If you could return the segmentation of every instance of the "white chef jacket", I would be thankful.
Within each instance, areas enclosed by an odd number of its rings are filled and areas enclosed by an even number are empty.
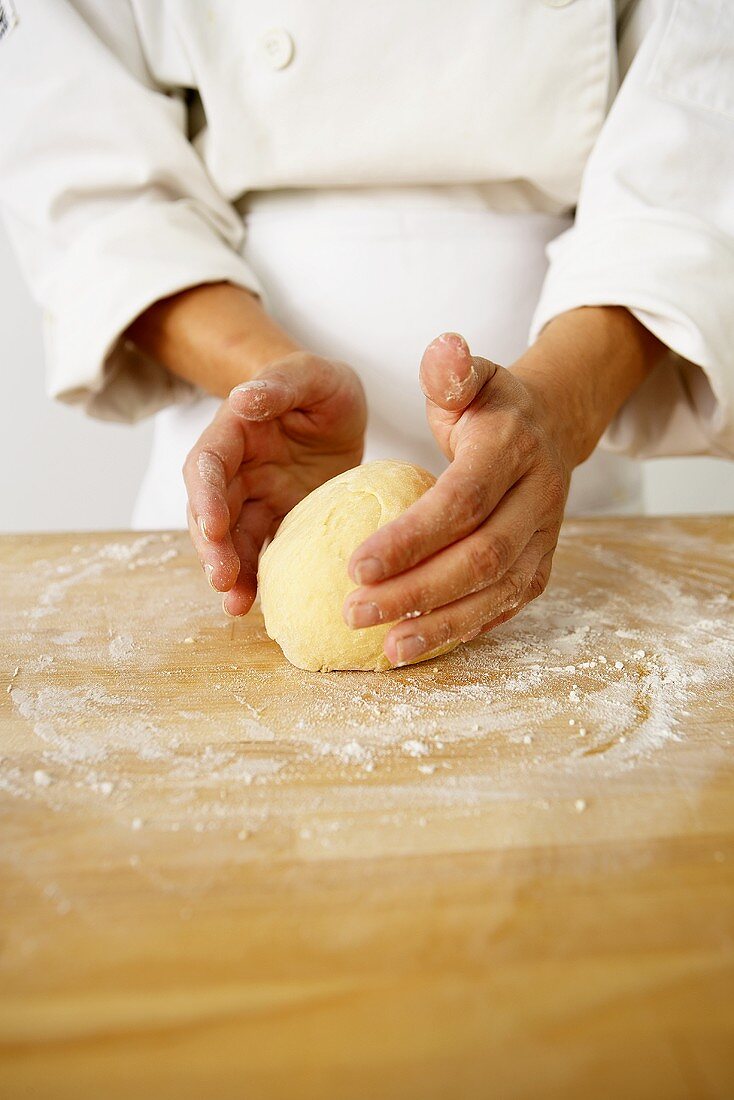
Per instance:
[[[497,214],[574,217],[573,225],[553,242],[529,337],[561,311],[589,304],[625,305],[671,352],[627,402],[602,440],[610,450],[637,456],[734,452],[734,6],[726,0],[498,0],[373,0],[368,4],[290,0],[16,0],[18,23],[0,42],[0,101],[4,104],[0,152],[0,198],[9,230],[34,293],[43,306],[50,393],[101,418],[132,420],[192,399],[192,388],[140,353],[123,335],[132,320],[155,300],[201,282],[228,280],[268,297],[256,267],[248,261],[243,210],[263,194],[331,189],[469,187]],[[491,346],[475,350],[493,358]]]
[[[458,328],[475,348],[491,348],[495,360],[511,364],[524,350],[532,317],[547,270],[546,245],[570,224],[567,216],[539,213],[508,214],[490,210],[476,186],[304,189],[253,192],[244,211],[246,234],[243,254],[265,289],[270,311],[302,345],[353,364],[363,381],[369,413],[364,460],[387,458],[416,462],[438,475],[447,464],[428,428],[417,373],[420,351],[440,331]],[[185,492],[180,470],[187,452],[219,408],[216,398],[196,396],[156,413],[152,454],[135,506],[132,525],[140,529],[180,526],[185,516]],[[627,458],[598,451],[574,473],[567,509],[569,514],[639,512],[641,504],[640,465]]]

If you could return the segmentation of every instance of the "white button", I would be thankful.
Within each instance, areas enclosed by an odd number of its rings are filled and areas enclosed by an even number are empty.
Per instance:
[[[281,28],[275,28],[266,32],[261,41],[261,49],[264,56],[272,68],[278,70],[285,68],[291,62],[294,52],[293,40],[287,31]]]

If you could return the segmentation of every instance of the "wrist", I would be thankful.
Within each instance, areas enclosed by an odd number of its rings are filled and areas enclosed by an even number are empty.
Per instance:
[[[253,379],[274,362],[292,362],[306,354],[305,350],[275,325],[260,322],[255,325],[243,326],[242,331],[217,336],[211,348],[211,361],[219,386],[221,396],[226,396],[234,386]]]
[[[536,342],[517,362],[512,369],[525,383],[542,410],[547,425],[555,437],[564,456],[572,468],[586,460],[621,407],[642,383],[664,353],[664,346],[625,309],[620,307],[583,307],[558,316],[546,326]]]
[[[527,355],[512,368],[513,374],[523,382],[534,404],[535,415],[544,430],[553,438],[566,466],[571,471],[589,457],[606,427],[603,414],[592,399],[589,387],[577,371],[569,371],[566,360],[557,361],[552,355]]]
[[[250,379],[272,361],[302,349],[264,310],[258,298],[244,288],[227,283],[197,285],[153,304],[130,327],[128,335],[143,351],[172,372],[215,396],[225,397],[235,385]]]

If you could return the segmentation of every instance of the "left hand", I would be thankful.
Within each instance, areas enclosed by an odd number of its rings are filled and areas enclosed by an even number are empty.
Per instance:
[[[256,596],[258,559],[263,544],[277,529],[284,515],[318,485],[360,463],[367,410],[361,381],[348,365],[298,350],[269,364],[253,379],[234,388],[188,454],[183,471],[187,490],[189,529],[195,549],[214,589],[224,594],[223,607],[228,614],[238,616],[248,612]]]
[[[566,442],[573,431],[561,400],[553,409],[534,372],[511,372],[483,358],[473,357],[463,337],[450,333],[438,337],[426,350],[421,365],[421,384],[427,399],[427,416],[434,436],[451,463],[432,488],[399,518],[375,532],[354,553],[349,564],[350,576],[360,586],[345,601],[344,618],[353,629],[396,620],[386,639],[385,653],[393,665],[405,664],[457,640],[466,641],[508,619],[544,591],[548,581],[575,460]]]

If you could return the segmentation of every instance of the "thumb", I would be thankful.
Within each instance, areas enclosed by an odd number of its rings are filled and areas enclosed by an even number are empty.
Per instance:
[[[236,386],[229,395],[229,406],[232,412],[249,421],[265,421],[274,419],[297,406],[298,400],[296,389],[290,380],[275,375],[271,376],[267,374]]]
[[[428,400],[445,411],[459,413],[469,406],[483,387],[494,375],[498,369],[496,365],[488,360],[472,356],[467,342],[457,333],[444,333],[429,344],[422,358],[420,369],[420,382],[423,392]]]
[[[236,386],[229,395],[229,408],[237,415],[248,421],[265,421],[275,419],[294,409],[312,409],[333,394],[336,384],[334,365],[313,357],[300,355],[285,362],[277,362],[263,370],[256,378]]]

